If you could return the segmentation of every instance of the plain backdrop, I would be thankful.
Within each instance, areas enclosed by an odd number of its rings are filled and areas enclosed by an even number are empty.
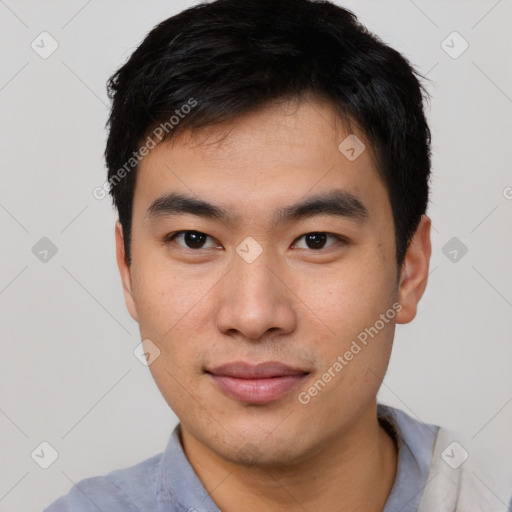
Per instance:
[[[115,213],[109,199],[95,200],[91,191],[105,181],[104,151],[108,105],[105,82],[157,23],[195,3],[187,1],[44,1],[0,0],[2,62],[0,68],[0,223],[1,227],[0,306],[1,332],[0,382],[0,511],[39,511],[84,478],[132,465],[164,450],[177,419],[162,398],[148,370],[132,353],[140,341],[137,326],[126,311],[113,248]],[[428,87],[432,99],[428,115],[433,135],[432,201],[428,212],[433,221],[431,275],[417,318],[410,325],[398,326],[393,356],[378,399],[423,421],[445,426],[472,440],[466,450],[482,449],[504,466],[512,459],[512,270],[512,149],[512,4],[510,0],[450,1],[402,0],[384,1],[342,1],[367,27],[407,57],[432,82]],[[48,58],[42,58],[32,45],[46,31],[59,46]],[[59,456],[47,470],[37,463],[37,453],[51,453],[48,442]]]

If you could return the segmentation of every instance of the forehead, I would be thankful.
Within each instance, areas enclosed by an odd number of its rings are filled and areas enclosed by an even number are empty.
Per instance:
[[[295,200],[331,190],[345,190],[353,196],[367,203],[369,212],[386,206],[387,192],[374,164],[373,151],[363,133],[341,122],[330,104],[321,101],[289,102],[278,103],[238,117],[232,121],[202,128],[193,132],[187,131],[155,147],[140,163],[138,173],[134,204],[145,210],[137,212],[143,215],[157,198],[177,190],[200,198],[209,199],[243,215],[251,204],[251,215],[260,210],[275,219],[274,210]]]
[[[292,163],[301,167],[316,164],[321,159],[339,155],[340,151],[339,146],[348,136],[357,137],[366,148],[362,159],[373,167],[373,149],[354,120],[350,120],[350,126],[341,119],[330,102],[319,98],[310,97],[301,101],[297,98],[275,101],[264,106],[257,110],[242,114],[229,121],[213,125],[197,128],[193,132],[188,130],[170,139],[168,149],[181,153],[192,152],[207,159],[211,162],[227,160],[227,164],[233,161],[243,163],[243,151],[250,149],[259,152],[259,164],[264,166],[267,161],[267,156],[272,159],[272,165]],[[248,157],[245,163],[252,163]]]

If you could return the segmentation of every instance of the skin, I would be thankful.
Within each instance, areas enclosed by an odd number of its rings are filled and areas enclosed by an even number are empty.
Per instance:
[[[393,218],[387,190],[376,170],[369,144],[362,133],[345,129],[329,104],[316,98],[301,102],[281,102],[192,134],[186,131],[176,138],[153,149],[140,163],[133,203],[132,265],[126,263],[121,224],[116,224],[117,259],[128,310],[139,325],[142,339],[151,339],[161,352],[149,368],[162,395],[181,421],[182,444],[189,461],[218,507],[224,512],[267,511],[382,511],[396,477],[397,447],[376,419],[376,397],[391,354],[395,323],[410,323],[426,286],[430,254],[430,218],[423,216],[399,274],[396,263]],[[276,401],[261,405],[243,403],[221,393],[204,369],[235,360],[258,362],[272,360],[307,369],[310,373],[298,388]],[[273,226],[270,220],[275,209],[334,188],[342,188],[356,195],[370,211],[365,223],[326,214]],[[184,192],[226,208],[234,217],[230,223],[184,214],[149,222],[145,212],[156,198],[173,191]],[[403,309],[307,404],[299,403],[298,394],[310,388],[364,330],[398,301]],[[164,243],[167,234],[191,229],[208,235],[203,249],[190,248],[183,237]],[[351,162],[337,148],[350,132],[366,144],[366,150]],[[263,253],[250,265],[236,253],[237,246],[249,235],[261,245]],[[344,236],[345,244],[329,236],[322,250],[309,247],[303,236],[314,231]]]

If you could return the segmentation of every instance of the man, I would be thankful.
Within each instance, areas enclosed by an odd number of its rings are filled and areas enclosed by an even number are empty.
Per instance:
[[[430,254],[430,221],[427,214],[430,168],[430,134],[423,111],[424,90],[409,62],[358,23],[353,13],[327,2],[300,0],[219,0],[189,9],[157,25],[109,82],[112,107],[106,152],[108,187],[120,217],[115,229],[118,263],[128,310],[139,326],[151,373],[162,394],[180,420],[164,452],[129,468],[81,481],[46,510],[50,512],[77,511],[354,511],[377,512],[507,510],[496,481],[479,482],[465,463],[448,465],[443,454],[459,459],[461,449],[443,428],[418,422],[401,411],[377,403],[376,396],[387,369],[396,325],[411,322],[427,283]]]

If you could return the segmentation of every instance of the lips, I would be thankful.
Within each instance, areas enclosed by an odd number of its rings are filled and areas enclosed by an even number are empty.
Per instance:
[[[242,402],[256,404],[264,404],[280,399],[298,386],[309,373],[307,370],[272,361],[260,363],[255,365],[239,361],[225,364],[206,371],[218,389],[228,396]]]

